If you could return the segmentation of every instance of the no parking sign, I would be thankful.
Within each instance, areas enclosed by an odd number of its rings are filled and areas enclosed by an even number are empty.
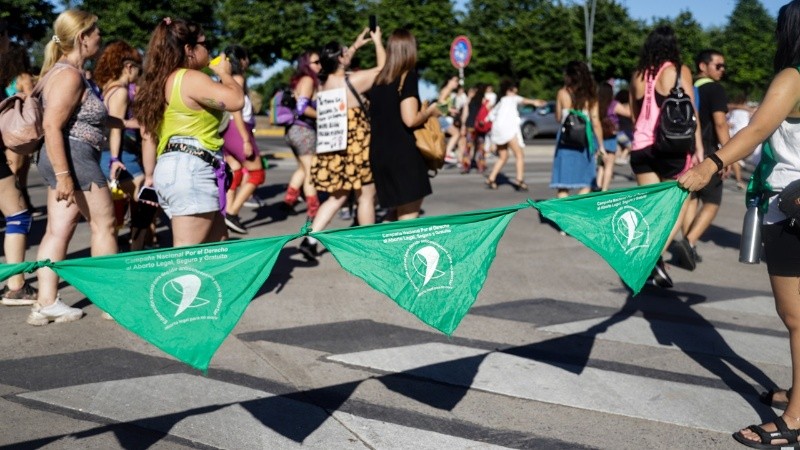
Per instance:
[[[451,45],[450,56],[452,65],[459,70],[459,82],[463,87],[464,83],[464,69],[470,61],[472,52],[472,44],[467,36],[462,35],[455,38]]]
[[[455,68],[462,69],[467,66],[471,58],[472,48],[471,43],[468,37],[462,35],[455,38],[451,45],[450,55],[451,59],[451,62]]]

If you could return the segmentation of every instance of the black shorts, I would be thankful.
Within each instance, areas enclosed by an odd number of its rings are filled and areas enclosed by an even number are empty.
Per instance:
[[[696,196],[704,203],[719,205],[721,204],[723,189],[723,181],[718,173],[713,175],[709,183],[703,188],[696,192]]]
[[[764,245],[767,267],[769,275],[777,276],[792,277],[800,276],[800,229],[788,227],[789,219],[775,224],[767,225],[762,225],[762,240]]]
[[[630,162],[632,170],[634,174],[640,174],[654,172],[662,179],[675,178],[688,167],[686,154],[674,157],[667,157],[662,154],[655,155],[652,145],[643,149],[631,151],[630,156]]]

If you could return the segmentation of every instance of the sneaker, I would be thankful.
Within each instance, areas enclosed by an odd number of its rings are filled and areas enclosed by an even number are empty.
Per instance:
[[[702,262],[702,257],[697,253],[697,249],[696,246],[691,246],[691,249],[693,257],[696,263],[698,263]]]
[[[225,218],[225,222],[227,226],[230,230],[240,234],[248,234],[247,229],[241,223],[238,215],[226,214]]]
[[[353,211],[349,208],[345,207],[340,210],[338,214],[338,218],[341,220],[352,220],[354,217]]]
[[[298,250],[304,257],[308,262],[316,261],[318,255],[317,244],[311,244],[308,239],[309,238],[304,238],[301,242],[299,246]]]
[[[675,241],[674,246],[674,255],[678,266],[687,270],[692,271],[696,269],[696,261],[693,254],[692,247],[688,240],[684,239],[680,241]]]
[[[101,314],[101,318],[105,320],[114,321],[115,319],[108,313],[104,311]]]
[[[2,289],[2,298],[0,299],[0,303],[7,306],[17,306],[32,305],[36,302],[38,293],[36,289],[31,286],[26,282],[20,289],[11,291],[7,285]]]
[[[672,288],[674,284],[671,278],[667,272],[665,264],[663,258],[659,258],[651,274],[650,281],[656,286],[664,288]]]
[[[49,324],[50,322],[63,323],[79,320],[83,315],[83,310],[67,306],[57,297],[55,303],[46,307],[42,307],[36,302],[32,307],[31,312],[27,319],[27,323],[34,326],[41,326]]]
[[[254,193],[251,197],[246,200],[243,204],[243,206],[250,208],[259,208],[263,206],[263,200],[256,195]]]

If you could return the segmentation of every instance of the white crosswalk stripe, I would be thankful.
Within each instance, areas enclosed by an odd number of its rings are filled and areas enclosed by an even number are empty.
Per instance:
[[[446,344],[433,343],[331,356],[329,359],[342,363],[390,372],[409,371],[415,375],[457,385],[464,385],[465,373],[457,370],[444,371],[434,365],[465,358],[485,357],[473,379],[468,384],[471,388],[521,398],[582,408],[715,431],[728,432],[752,420],[754,413],[751,407],[735,392],[590,368],[568,370],[545,363],[501,353],[487,353],[481,350]],[[708,399],[708,402],[697,402],[698,398]]]
[[[606,331],[598,336],[601,339],[657,347],[677,343],[682,351],[705,353],[712,355],[738,357],[755,364],[760,362],[787,366],[789,357],[789,340],[784,337],[763,335],[747,332],[729,330],[696,325],[645,319],[637,317],[631,317],[623,321],[610,326]],[[578,334],[606,320],[602,318],[567,323],[542,328],[542,330],[561,334]],[[728,346],[721,346],[719,336]]]
[[[145,421],[149,419],[160,418],[149,425],[171,435],[216,448],[236,449],[291,448],[329,449],[334,448],[428,449],[435,450],[446,448],[475,449],[494,449],[503,448],[448,435],[365,418],[342,412],[333,412],[333,419],[323,409],[304,403],[280,397],[267,392],[187,374],[173,374],[87,384],[21,394],[20,397],[121,422]]]

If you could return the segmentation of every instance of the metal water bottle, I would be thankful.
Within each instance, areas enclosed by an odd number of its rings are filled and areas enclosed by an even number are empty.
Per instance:
[[[759,208],[760,197],[756,195],[748,204],[748,208],[744,217],[740,246],[739,262],[747,264],[758,264],[760,261],[761,247],[761,232],[762,214]]]

